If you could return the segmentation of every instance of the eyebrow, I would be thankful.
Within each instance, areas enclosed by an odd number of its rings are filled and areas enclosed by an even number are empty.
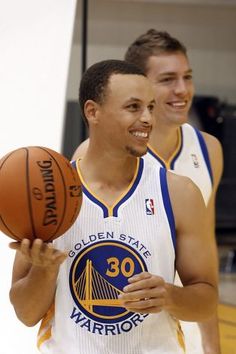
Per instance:
[[[130,97],[127,101],[127,102],[132,101],[138,102],[142,102],[142,100],[138,98],[134,97]],[[149,103],[150,104],[154,104],[152,103],[156,104],[156,103],[155,99],[152,99]]]
[[[139,98],[133,97],[131,97],[127,100],[130,101],[128,100],[136,101],[140,102],[141,100]]]
[[[150,101],[149,104],[156,104],[156,100],[154,99]]]
[[[171,72],[165,72],[160,74],[160,76],[171,75],[175,75],[176,73],[177,72],[173,72],[169,71]],[[191,69],[187,70],[183,73],[186,74],[192,74],[193,72],[193,70]]]

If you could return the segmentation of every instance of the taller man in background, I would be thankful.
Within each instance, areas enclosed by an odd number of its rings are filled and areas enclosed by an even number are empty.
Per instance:
[[[215,137],[194,128],[187,123],[194,93],[194,87],[192,77],[192,70],[190,66],[185,46],[179,41],[166,32],[158,31],[151,29],[137,38],[129,47],[125,55],[125,60],[141,68],[146,74],[153,86],[157,103],[156,112],[156,119],[149,142],[146,158],[163,167],[172,170],[178,174],[190,177],[199,188],[202,193],[207,209],[208,232],[212,243],[216,249],[215,232],[215,199],[216,193],[222,173],[223,162],[221,145]],[[201,338],[196,324],[182,323],[185,335],[187,353],[194,354],[201,354],[203,349],[205,354],[220,354],[220,346],[217,316],[216,312],[212,319],[198,324],[201,332]],[[83,156],[88,147],[88,139],[79,146],[73,157],[77,158]]]
[[[201,190],[207,209],[208,231],[211,235],[212,241],[215,245],[215,196],[222,173],[223,162],[221,145],[216,138],[204,132],[199,131],[188,124],[188,116],[194,93],[194,87],[192,77],[192,72],[187,55],[187,50],[182,43],[165,32],[161,32],[151,29],[144,34],[138,37],[129,47],[125,55],[125,60],[139,66],[147,75],[153,86],[157,103],[157,119],[150,138],[147,158],[176,173],[190,177]],[[204,354],[220,354],[220,346],[217,313],[213,318],[206,322],[198,323],[200,329]],[[194,328],[187,323],[181,323],[185,333],[187,352],[199,354],[201,350],[195,341],[196,335]]]

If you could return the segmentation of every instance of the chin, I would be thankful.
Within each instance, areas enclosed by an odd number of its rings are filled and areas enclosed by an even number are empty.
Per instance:
[[[187,115],[180,115],[178,116],[173,119],[173,121],[174,123],[180,126],[181,125],[187,123],[188,121],[189,120]]]
[[[141,149],[142,148],[138,149],[136,147],[136,149],[133,147],[127,146],[126,149],[129,154],[135,157],[140,157],[146,154],[147,152],[147,146],[145,146],[145,147]]]

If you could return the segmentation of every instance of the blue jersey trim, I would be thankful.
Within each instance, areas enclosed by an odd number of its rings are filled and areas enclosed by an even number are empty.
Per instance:
[[[152,151],[148,146],[147,153],[150,153],[155,159],[159,161],[159,162],[163,168],[167,168],[166,167],[165,163]]]
[[[183,145],[183,136],[182,125],[180,128],[180,138],[181,144],[178,152],[175,156],[173,160],[171,161],[170,168],[172,170],[174,170],[174,167],[175,163],[182,151]]]
[[[95,198],[83,184],[82,185],[82,192],[91,200],[96,204],[100,206],[101,207],[103,211],[104,217],[105,218],[109,216],[109,212],[107,207],[101,202]],[[71,164],[73,168],[75,168],[77,170],[76,160],[72,160],[74,161],[70,161]]]
[[[165,209],[169,224],[171,233],[172,240],[174,247],[175,250],[176,248],[176,232],[174,216],[171,204],[168,188],[166,175],[167,173],[166,169],[162,168],[160,168],[160,180],[162,195],[162,197]]]
[[[118,210],[121,205],[133,194],[137,187],[141,178],[143,170],[144,165],[144,161],[143,158],[141,158],[139,159],[139,163],[138,172],[136,178],[131,188],[128,192],[117,204],[113,209],[113,216],[117,217],[118,215]]]
[[[213,184],[213,177],[211,165],[210,161],[207,147],[204,139],[200,131],[195,128],[194,127],[197,136],[205,162],[207,166],[208,172],[211,180],[212,186]]]
[[[82,190],[85,195],[87,195],[88,198],[97,205],[98,205],[102,208],[104,216],[104,218],[107,218],[109,216],[109,212],[107,207],[101,202],[97,199],[88,191],[84,185],[82,185]]]
[[[119,202],[113,207],[112,212],[112,216],[117,217],[118,215],[118,210],[121,205],[128,199],[129,199],[136,189],[138,185],[142,175],[144,166],[144,162],[143,158],[140,158],[138,168],[137,175],[134,181],[132,186],[129,190]],[[102,208],[104,217],[105,218],[109,217],[109,210],[106,205],[105,205],[100,201],[83,185],[82,186],[82,190],[85,195],[93,202],[97,205]]]

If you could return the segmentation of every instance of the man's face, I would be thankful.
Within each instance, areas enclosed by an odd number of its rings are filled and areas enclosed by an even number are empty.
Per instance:
[[[151,56],[148,61],[148,70],[147,75],[153,85],[157,106],[156,110],[157,116],[157,122],[158,122],[170,125],[180,125],[187,122],[188,118],[188,114],[190,109],[194,92],[194,88],[192,78],[192,72],[187,58],[182,52],[177,52],[172,54],[164,54],[157,56]]]
[[[139,75],[126,75],[116,74],[111,76],[109,82],[105,98],[103,103],[99,105],[98,113],[99,117],[99,126],[97,126],[97,137],[99,133],[100,143],[105,144],[106,150],[119,155],[128,153],[134,156],[141,156],[145,154],[147,150],[147,145],[152,127],[155,102],[153,88],[149,81],[146,77]]]

